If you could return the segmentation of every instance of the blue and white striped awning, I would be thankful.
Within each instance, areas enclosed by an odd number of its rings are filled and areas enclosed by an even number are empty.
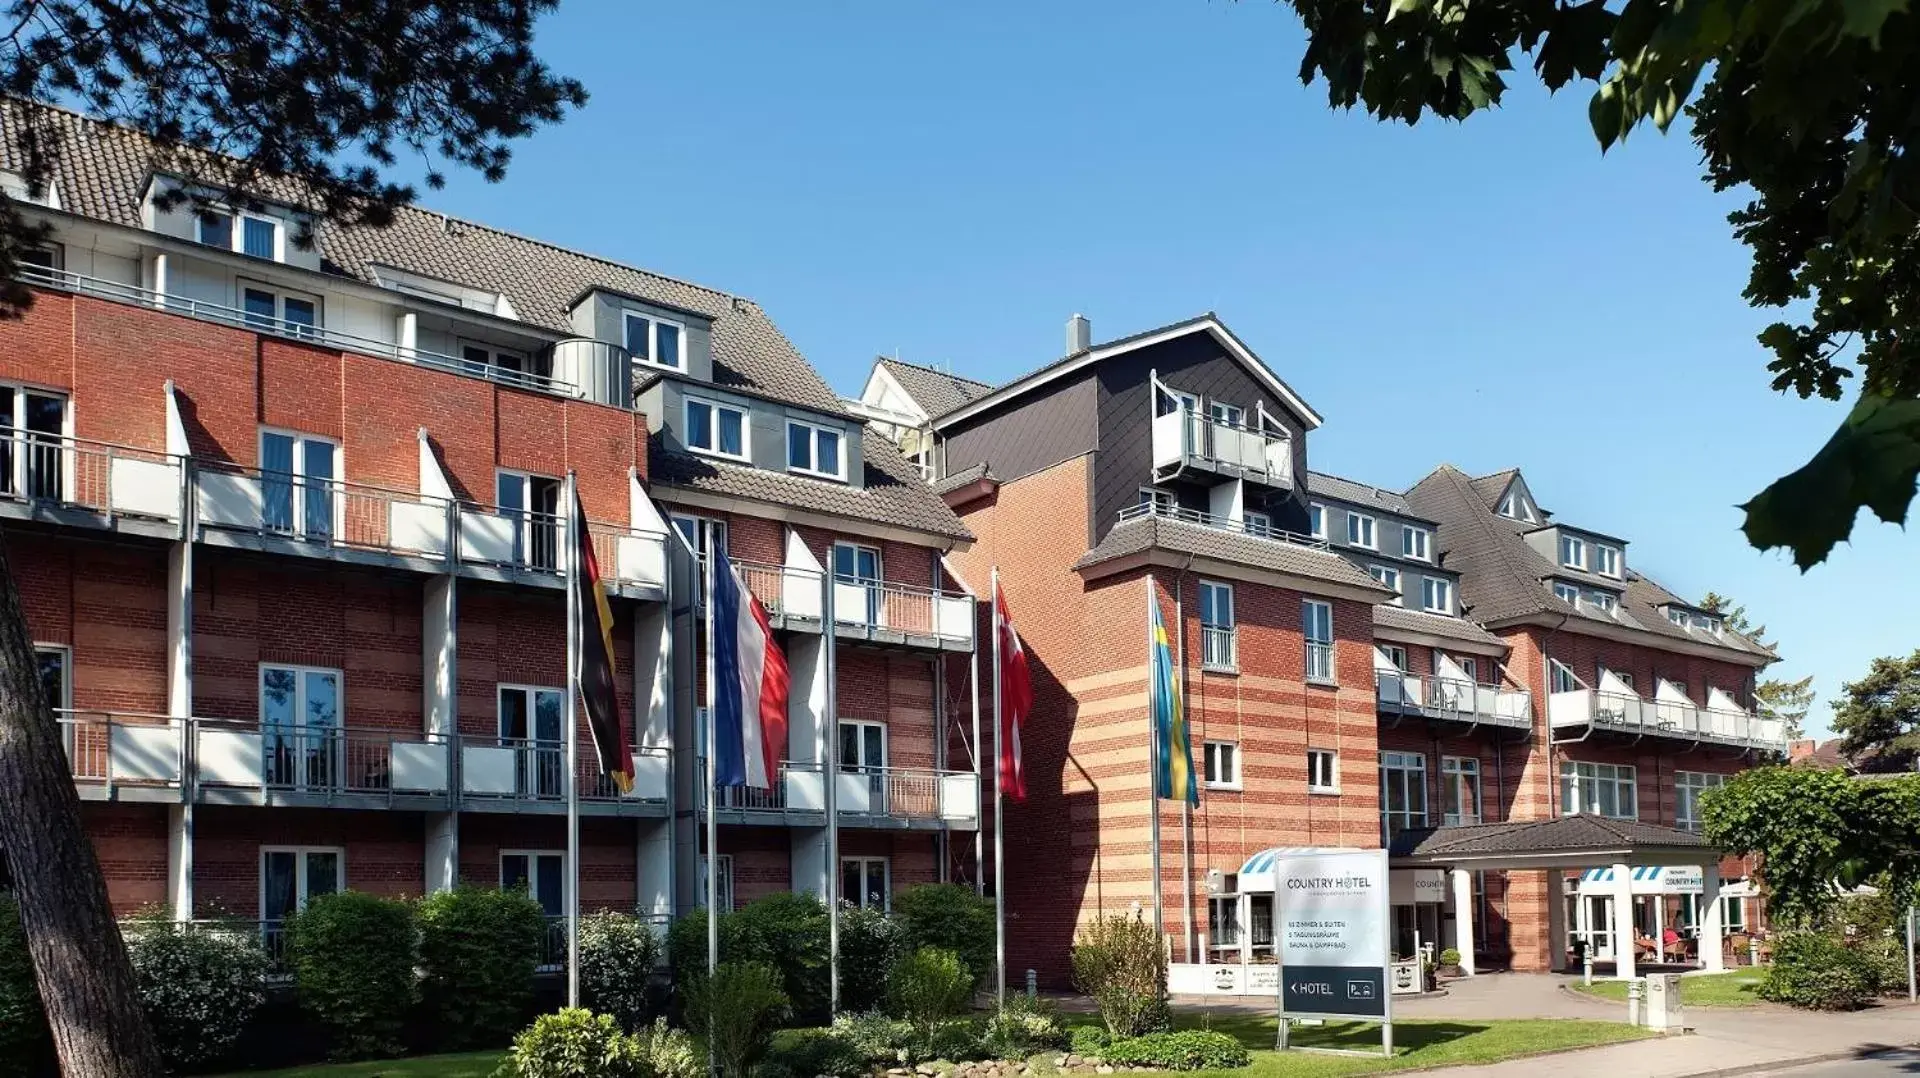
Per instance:
[[[1350,852],[1356,848],[1348,847],[1275,847],[1260,851],[1250,856],[1239,869],[1237,885],[1241,893],[1273,890],[1277,862],[1284,857]]]
[[[1699,894],[1703,889],[1702,869],[1698,866],[1632,866],[1628,869],[1631,891],[1635,894]],[[1614,867],[1587,868],[1578,878],[1578,890],[1582,893],[1611,893],[1616,885]]]

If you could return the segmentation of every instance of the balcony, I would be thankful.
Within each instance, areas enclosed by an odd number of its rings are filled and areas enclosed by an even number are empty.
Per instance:
[[[465,811],[558,812],[566,810],[565,742],[464,735],[459,739],[460,803]],[[663,748],[634,748],[635,781],[632,790],[623,796],[599,767],[591,742],[583,740],[579,747],[576,771],[582,812],[623,815],[663,815],[670,792],[670,750]]]
[[[975,601],[971,595],[879,580],[838,577],[834,578],[834,631],[837,639],[937,650],[969,652],[974,648]],[[781,565],[729,559],[751,592],[766,609],[774,628],[820,633],[824,616],[824,571],[809,567]]]
[[[1154,415],[1150,423],[1155,481],[1172,478],[1191,468],[1231,478],[1239,478],[1273,487],[1291,487],[1293,480],[1293,458],[1290,438],[1247,425],[1185,409]]]
[[[1430,675],[1412,675],[1393,670],[1376,670],[1376,693],[1378,710],[1382,715],[1405,716],[1529,731],[1532,727],[1531,693],[1525,690],[1483,685],[1468,679]]]
[[[1647,700],[1632,692],[1602,691],[1583,686],[1575,690],[1550,693],[1549,720],[1556,743],[1581,741],[1595,733],[1656,737],[1696,743],[1716,744],[1756,751],[1785,752],[1787,739],[1782,721],[1752,714],[1715,691],[1714,707],[1700,707],[1689,701],[1670,699]]]
[[[179,533],[182,462],[161,452],[16,429],[0,436],[0,513],[15,518],[62,525],[127,531],[165,538],[177,538]]]
[[[836,777],[836,806],[842,827],[897,829],[976,829],[979,824],[979,781],[972,772],[923,768],[844,768]],[[817,762],[783,761],[770,789],[730,786],[719,790],[718,809],[722,823],[823,825],[826,812],[824,766]],[[701,809],[706,807],[704,782],[699,784]]]

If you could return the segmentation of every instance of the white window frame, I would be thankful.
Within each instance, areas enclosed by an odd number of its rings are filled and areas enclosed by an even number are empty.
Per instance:
[[[713,398],[688,395],[683,398],[683,440],[690,451],[703,455],[734,461],[750,461],[752,456],[752,409],[723,402]],[[721,427],[720,414],[723,410],[739,414],[741,427],[741,451],[737,454],[727,452],[719,448]],[[701,447],[691,442],[691,409],[697,405],[711,409],[709,428],[714,447]]]
[[[1177,496],[1172,491],[1152,486],[1142,486],[1137,489],[1136,505],[1151,505],[1155,515],[1174,513],[1178,508]]]
[[[565,557],[565,515],[569,508],[557,500],[554,514],[546,514],[533,508],[532,482],[537,479],[559,484],[565,484],[562,478],[517,469],[496,467],[495,502],[499,502],[499,484],[502,477],[517,479],[520,483],[522,507],[514,512],[518,514],[516,564],[523,567],[551,571],[562,569]],[[534,558],[536,530],[540,528],[550,528],[553,532],[555,566],[539,566]],[[495,512],[504,518],[508,511],[496,503]],[[557,488],[564,497],[564,485]]]
[[[1210,739],[1203,742],[1203,768],[1204,786],[1214,789],[1237,790],[1242,788],[1241,754],[1238,741]]]
[[[314,485],[305,472],[306,458],[303,443],[312,442],[332,446],[335,475],[325,482],[331,510],[329,541],[342,541],[345,522],[346,499],[344,492],[346,472],[343,443],[333,437],[284,428],[263,425],[258,429],[255,461],[264,461],[265,438],[271,435],[289,438],[293,441],[293,469],[290,473],[292,528],[288,533],[274,533],[308,539],[306,500]],[[261,527],[265,530],[264,479],[267,470],[263,466],[258,469],[262,477],[262,492]]]
[[[1635,765],[1609,764],[1584,761],[1562,760],[1559,777],[1562,796],[1561,815],[1566,816],[1586,811],[1591,804],[1594,814],[1616,819],[1638,819],[1637,770]],[[1599,789],[1603,783],[1613,787],[1616,810],[1624,803],[1632,810],[1626,814],[1605,814],[1600,809]]]
[[[485,372],[473,372],[469,367],[476,362],[480,362],[487,368],[516,374],[531,379],[541,376],[534,370],[532,356],[524,350],[508,348],[484,341],[456,338],[455,351],[465,373],[480,373],[483,377]],[[466,355],[470,350],[485,353],[485,360],[476,360]],[[511,359],[514,363],[502,362]]]
[[[1701,828],[1702,822],[1699,816],[1699,802],[1702,795],[1709,790],[1716,789],[1724,785],[1729,776],[1723,773],[1675,771],[1675,825],[1681,829],[1698,832]]]
[[[1555,659],[1549,659],[1549,693],[1577,691],[1580,686],[1570,665]]]
[[[1402,831],[1423,828],[1429,825],[1432,806],[1428,804],[1426,757],[1424,753],[1384,750],[1379,753],[1381,826],[1383,839],[1392,832],[1388,825],[1395,816],[1404,817]],[[1410,778],[1402,780],[1404,788],[1409,792],[1408,808],[1395,810],[1389,808],[1387,772],[1396,772],[1418,777],[1417,784]],[[1412,793],[1416,788],[1419,792],[1420,807],[1417,812],[1411,807]]]
[[[1468,655],[1455,654],[1450,657],[1472,681],[1478,683],[1477,657]]]
[[[550,856],[558,856],[561,867],[561,888],[560,905],[563,910],[567,908],[570,900],[569,893],[573,885],[565,848],[500,848],[496,856],[496,887],[502,890],[506,888],[504,865],[505,859],[511,856],[525,857],[529,858],[527,878],[529,884],[527,895],[537,902],[539,897],[535,890],[537,886],[537,875],[534,858]]]
[[[1441,756],[1441,811],[1442,826],[1482,823],[1483,796],[1482,777],[1479,758],[1475,757]],[[1471,813],[1463,811],[1459,802],[1462,798],[1462,791],[1470,776],[1471,784]],[[1449,779],[1453,780],[1453,787],[1449,789]]]
[[[840,857],[840,871],[843,882],[847,866],[857,863],[861,865],[862,890],[857,900],[843,893],[839,896],[841,901],[862,908],[866,908],[865,899],[869,874],[875,865],[880,866],[884,887],[883,913],[891,913],[891,900],[894,890],[891,878],[891,858],[886,856],[871,856],[848,855]]]
[[[734,868],[733,856],[729,854],[717,854],[714,858],[718,875],[716,891],[719,900],[718,907],[722,912],[732,912],[736,907]],[[700,897],[703,904],[706,893],[703,880],[703,889]],[[706,861],[702,859],[702,874],[704,875]]]
[[[1310,535],[1314,538],[1325,540],[1328,536],[1326,521],[1326,507],[1319,503],[1309,502],[1309,515]]]
[[[342,669],[305,664],[261,661],[256,664],[256,725],[261,738],[262,785],[321,791],[342,787],[346,780],[345,738],[348,716],[347,684]],[[314,729],[305,722],[308,712],[307,675],[320,675],[333,677],[338,699],[336,721],[332,727],[322,729],[318,735],[326,769],[316,782],[311,780],[303,762],[316,737]],[[296,692],[291,708],[295,719],[290,728],[271,727],[267,714],[266,674],[271,670],[292,672]],[[277,775],[266,765],[274,750],[267,737],[269,729],[285,730],[280,736],[289,740],[297,762],[292,776]]]
[[[317,339],[325,327],[325,306],[323,296],[237,275],[234,280],[234,308],[240,312],[243,328],[306,340]],[[273,311],[270,324],[258,323],[246,308],[246,293],[250,290],[265,294],[273,298]],[[314,310],[313,326],[287,321],[286,304],[289,298],[310,303]]]
[[[1375,517],[1347,510],[1346,514],[1348,543],[1352,546],[1369,550],[1378,550],[1378,522]],[[1364,530],[1364,541],[1361,536]]]
[[[789,418],[787,424],[786,456],[787,470],[799,474],[844,481],[846,474],[847,444],[847,432],[841,428]],[[823,433],[835,435],[837,450],[836,457],[831,470],[818,467],[819,455],[819,435]],[[809,465],[795,465],[792,460],[792,443],[793,431],[797,428],[808,432],[807,440]]]
[[[37,677],[39,659],[42,654],[60,654],[63,673],[61,689],[61,699],[48,702],[57,711],[71,711],[73,707],[73,650],[70,644],[46,642],[34,642],[32,646],[36,661],[35,673]]]
[[[307,857],[313,854],[333,854],[336,859],[338,877],[336,894],[348,890],[348,865],[345,846],[262,844],[257,847],[255,864],[258,873],[256,910],[261,921],[265,922],[266,857],[275,852],[295,855],[295,886],[296,896],[295,911],[304,910],[309,900],[307,876],[308,872]]]
[[[1442,614],[1452,616],[1454,609],[1454,591],[1452,582],[1448,579],[1430,576],[1425,576],[1423,580],[1422,599],[1422,609],[1427,612]]]
[[[286,223],[273,216],[246,210],[239,210],[223,206],[212,206],[202,211],[197,208],[191,211],[193,222],[193,239],[196,244],[252,258],[261,257],[247,254],[245,247],[245,221],[250,219],[268,224],[274,232],[273,253],[266,258],[277,263],[284,263],[286,250]],[[203,218],[225,218],[228,222],[228,243],[224,248],[204,241],[202,237]]]
[[[1620,548],[1598,543],[1593,544],[1595,572],[1601,575],[1617,579],[1622,578]]]
[[[1367,568],[1368,574],[1377,582],[1393,590],[1395,594],[1388,602],[1393,605],[1404,605],[1404,592],[1402,586],[1402,574],[1398,568],[1370,562]]]
[[[1587,543],[1579,537],[1563,534],[1559,536],[1559,561],[1562,566],[1584,571],[1588,570]]]
[[[622,308],[622,346],[636,362],[666,370],[685,371],[687,356],[687,334],[685,324],[678,320],[628,308]],[[663,324],[677,328],[677,363],[665,363],[656,358],[659,352],[657,328]],[[648,323],[647,333],[647,353],[644,358],[633,352],[629,344],[631,340],[631,324],[633,320],[643,320]]]
[[[1237,621],[1235,603],[1235,590],[1232,584],[1203,578],[1199,582],[1199,600],[1203,650],[1203,669],[1237,670]],[[1220,595],[1224,595],[1224,621],[1220,621],[1218,607]],[[1224,662],[1217,653],[1220,639],[1224,639],[1225,651]]]
[[[74,403],[70,389],[0,381],[0,387],[13,393],[13,410],[7,418],[11,425],[6,437],[12,448],[12,474],[4,478],[12,493],[0,497],[27,499],[33,486],[32,480],[36,471],[35,461],[45,465],[58,460],[57,493],[60,501],[73,498],[78,477],[76,455],[62,448],[66,440],[74,437]],[[57,436],[42,432],[28,432],[26,428],[27,396],[59,401],[61,405],[61,429]],[[52,439],[56,437],[62,440],[57,445]]]
[[[1600,591],[1590,592],[1590,604],[1609,615],[1617,615],[1619,603],[1617,597],[1608,592]]]
[[[1305,652],[1304,678],[1310,683],[1331,684],[1337,681],[1337,671],[1331,602],[1306,597],[1303,601],[1302,635]],[[1324,612],[1326,635],[1323,640],[1312,634],[1317,612]],[[1315,673],[1316,655],[1324,656],[1324,673]]]
[[[1306,751],[1307,773],[1307,787],[1310,794],[1337,795],[1341,792],[1337,750],[1309,747]]]
[[[1402,552],[1404,556],[1429,563],[1433,561],[1431,554],[1432,533],[1430,529],[1411,525],[1402,525]]]
[[[1554,595],[1561,600],[1577,607],[1580,602],[1580,590],[1577,585],[1562,581],[1555,580],[1550,583]]]
[[[1242,524],[1243,530],[1249,534],[1265,537],[1271,537],[1273,533],[1273,527],[1270,514],[1259,511],[1247,510],[1243,514]]]
[[[1239,428],[1246,428],[1246,411],[1242,406],[1215,400],[1207,402],[1208,418],[1213,422],[1222,423]]]
[[[1405,647],[1397,644],[1379,644],[1379,648],[1397,670],[1404,674],[1409,672],[1409,657]]]

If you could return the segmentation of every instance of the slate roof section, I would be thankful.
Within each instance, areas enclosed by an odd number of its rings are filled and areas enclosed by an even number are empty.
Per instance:
[[[655,440],[650,452],[650,480],[654,485],[794,507],[839,516],[863,519],[970,543],[973,534],[931,489],[889,440],[870,430],[864,431],[865,487],[857,487],[760,469],[664,448]]]
[[[1510,468],[1484,476],[1472,479],[1471,486],[1488,508],[1497,508],[1497,502],[1518,473],[1518,469]]]
[[[1370,506],[1405,516],[1417,517],[1401,493],[1320,472],[1308,471],[1307,493],[1364,507]]]
[[[1389,604],[1381,604],[1374,607],[1376,628],[1396,629],[1405,632],[1418,633],[1473,643],[1498,647],[1504,650],[1507,646],[1503,640],[1476,624],[1466,619],[1412,610]]]
[[[1097,545],[1074,563],[1075,571],[1156,548],[1371,591],[1384,598],[1392,593],[1344,558],[1323,549],[1241,533],[1182,520],[1158,516],[1143,516],[1118,522]]]
[[[1505,855],[1596,853],[1626,853],[1646,849],[1673,850],[1700,849],[1704,853],[1713,849],[1699,833],[1633,820],[1615,819],[1589,814],[1578,814],[1545,819],[1409,830],[1395,836],[1389,848],[1390,856],[1408,858],[1487,857]]]
[[[953,474],[932,481],[931,486],[936,494],[943,495],[951,491],[963,488],[973,483],[983,480],[993,480],[997,479],[991,469],[991,462],[984,461]]]
[[[846,415],[837,397],[758,305],[741,297],[420,208],[402,208],[390,229],[348,228],[321,224],[317,242],[328,273],[372,285],[374,263],[506,295],[522,322],[555,333],[572,334],[568,308],[587,288],[604,288],[711,320],[715,384],[742,388],[829,415]],[[47,108],[44,113],[63,135],[63,157],[55,179],[61,205],[70,213],[128,227],[141,228],[140,200],[160,154],[154,144],[139,134],[59,109]],[[20,123],[21,104],[15,101],[0,108],[0,168],[21,168],[12,133]],[[298,192],[272,183],[260,195],[299,204]]]
[[[1658,607],[1665,602],[1684,602],[1652,580],[1629,569],[1625,581],[1582,574],[1557,565],[1528,545],[1522,535],[1538,526],[1501,517],[1493,509],[1485,478],[1474,481],[1453,465],[1441,465],[1406,493],[1411,507],[1438,524],[1437,540],[1446,566],[1461,574],[1461,598],[1466,615],[1482,625],[1547,613],[1641,631],[1656,639],[1684,641],[1724,651],[1730,660],[1750,662],[1773,657],[1770,651],[1731,631],[1717,637],[1675,626]],[[1623,589],[1618,618],[1587,606],[1570,604],[1556,597],[1544,581],[1550,577],[1584,577],[1611,589]],[[1510,479],[1512,473],[1496,473]]]
[[[939,370],[886,357],[880,357],[877,362],[919,406],[926,416],[935,417],[958,408],[987,393],[993,388],[990,384]]]

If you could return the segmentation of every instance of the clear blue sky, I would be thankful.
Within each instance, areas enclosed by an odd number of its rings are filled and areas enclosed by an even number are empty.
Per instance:
[[[1723,218],[1739,201],[1707,191],[1691,142],[1646,131],[1603,159],[1585,123],[1586,90],[1549,98],[1527,71],[1515,73],[1506,108],[1461,125],[1427,121],[1412,129],[1333,111],[1295,76],[1304,36],[1290,10],[1261,0],[1065,0],[939,4],[923,1],[645,3],[566,1],[541,27],[539,51],[592,92],[587,109],[522,144],[503,185],[460,175],[424,200],[433,207],[757,299],[838,390],[857,393],[876,352],[999,381],[1058,356],[1067,315],[1084,311],[1103,340],[1213,309],[1328,420],[1308,443],[1313,467],[1400,488],[1447,460],[1476,475],[1518,464],[1545,507],[1564,519],[1628,538],[1628,562],[1690,598],[1712,588],[1746,601],[1780,644],[1783,676],[1817,675],[1813,726],[1824,727],[1830,694],[1878,656],[1920,647],[1915,539],[1864,516],[1851,543],[1809,575],[1745,545],[1734,506],[1814,452],[1844,409],[1773,394],[1754,334],[1768,319],[1740,300],[1747,262]]]

